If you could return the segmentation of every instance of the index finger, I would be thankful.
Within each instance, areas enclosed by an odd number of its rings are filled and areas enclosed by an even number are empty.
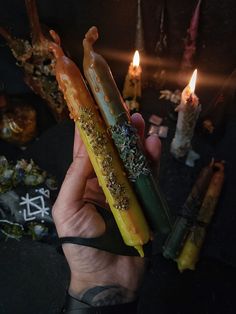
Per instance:
[[[137,132],[142,142],[144,139],[145,123],[145,122],[141,114],[139,113],[135,113],[133,114],[132,114],[131,118],[131,122],[136,129],[137,129]]]

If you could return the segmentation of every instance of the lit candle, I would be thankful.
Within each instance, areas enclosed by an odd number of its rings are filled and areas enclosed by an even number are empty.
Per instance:
[[[130,64],[128,72],[126,76],[123,91],[123,96],[130,110],[139,110],[139,105],[138,100],[141,96],[141,76],[142,70],[140,64],[140,58],[138,50],[136,50],[134,55],[133,60]]]
[[[195,93],[194,93],[197,75],[197,70],[195,70],[192,76],[188,85],[186,86],[181,95],[181,103],[177,106],[176,111],[178,111],[178,117],[175,135],[172,141],[171,146],[171,153],[177,158],[183,157],[187,154],[191,147],[191,142],[196,124],[201,109],[201,105],[199,104],[199,100]]]

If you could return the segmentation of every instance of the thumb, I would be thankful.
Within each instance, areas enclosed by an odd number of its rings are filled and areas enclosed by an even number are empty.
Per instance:
[[[153,134],[151,135],[145,139],[145,148],[148,155],[148,156],[152,162],[158,164],[160,160],[161,156],[161,142],[158,136],[159,135]]]

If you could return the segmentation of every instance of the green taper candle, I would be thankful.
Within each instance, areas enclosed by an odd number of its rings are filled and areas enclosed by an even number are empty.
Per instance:
[[[85,76],[89,84],[94,97],[100,109],[102,115],[111,133],[111,135],[120,155],[130,179],[133,183],[137,194],[139,198],[152,231],[160,234],[160,239],[166,238],[162,236],[167,234],[171,231],[172,223],[171,215],[168,207],[152,174],[148,161],[136,130],[130,123],[130,116],[115,82],[110,69],[107,63],[102,56],[94,52],[93,45],[98,38],[98,32],[96,27],[91,27],[87,33],[83,42],[84,48],[84,59],[83,64]]]

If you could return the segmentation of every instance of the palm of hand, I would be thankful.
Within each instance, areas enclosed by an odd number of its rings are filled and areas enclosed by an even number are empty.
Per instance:
[[[92,170],[87,154],[80,149],[80,153],[75,157],[73,162],[67,173],[66,177],[59,195],[53,209],[53,215],[59,237],[76,236],[87,238],[98,237],[104,233],[106,227],[103,219],[96,209],[95,204],[106,206],[104,196],[95,177],[91,178]],[[140,277],[144,270],[144,260],[140,258],[116,255],[103,251],[89,247],[72,244],[64,244],[63,249],[71,271],[71,289],[76,290],[72,287],[76,286],[77,292],[79,283],[81,291],[85,287],[97,285],[103,285],[116,284],[131,290],[135,291],[139,285]],[[69,182],[73,182],[75,173],[78,178],[80,178],[79,186],[83,185],[84,192],[83,195],[75,200],[65,198],[63,185],[70,186]],[[78,174],[86,168],[87,172],[85,176]]]
[[[93,237],[97,237],[103,234],[106,228],[104,220],[96,210],[95,203],[105,207],[105,199],[95,176],[85,148],[77,132],[75,132],[74,153],[74,159],[68,171],[53,209],[53,215],[59,237],[64,237],[68,236],[89,238]],[[99,285],[119,285],[135,293],[139,286],[145,267],[145,262],[143,258],[117,255],[93,248],[72,244],[64,244],[63,249],[71,271],[70,291],[77,293],[85,289]],[[150,147],[149,153],[154,159],[159,160],[160,147],[156,148],[156,144],[150,143],[146,145],[148,151]],[[138,117],[136,125],[140,129],[137,124],[141,124],[141,134],[143,136],[144,125]],[[153,148],[157,149],[158,154],[154,154]]]

